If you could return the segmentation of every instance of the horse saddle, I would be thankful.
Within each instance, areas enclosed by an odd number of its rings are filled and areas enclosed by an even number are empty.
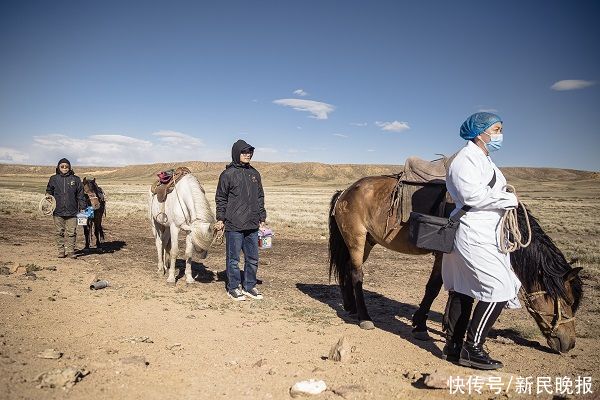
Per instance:
[[[405,161],[404,172],[402,179],[407,182],[420,183],[436,183],[445,184],[447,159],[446,157],[432,161],[423,160],[417,157],[410,157]]]
[[[156,195],[159,203],[163,203],[166,201],[168,194],[173,191],[176,183],[184,176],[191,173],[190,169],[186,167],[179,167],[174,170],[172,169],[164,171],[157,173],[158,180],[153,183],[151,190],[152,193]]]

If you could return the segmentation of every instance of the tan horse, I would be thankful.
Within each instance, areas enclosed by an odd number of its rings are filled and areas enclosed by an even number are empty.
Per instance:
[[[415,247],[408,239],[408,224],[397,218],[398,207],[390,208],[390,200],[398,179],[392,176],[375,176],[360,179],[342,192],[338,191],[333,195],[330,206],[329,229],[330,233],[329,242],[330,276],[335,275],[341,289],[344,309],[352,314],[357,314],[362,329],[373,329],[374,325],[365,305],[363,290],[363,267],[373,247],[378,244],[388,249],[405,254],[421,255],[432,253]],[[511,253],[511,262],[516,274],[522,282],[527,307],[553,350],[560,352],[568,351],[575,346],[575,327],[574,316],[582,297],[581,280],[578,275],[580,268],[572,268],[551,240],[543,231],[535,219],[530,215],[532,227],[532,244],[527,248]],[[426,333],[427,314],[442,285],[441,272],[442,253],[435,255],[434,265],[421,306],[413,318],[413,325]],[[426,184],[413,195],[413,211],[431,213],[431,202],[415,201],[420,190],[424,198],[437,194],[429,192]],[[519,220],[524,221],[522,213]]]

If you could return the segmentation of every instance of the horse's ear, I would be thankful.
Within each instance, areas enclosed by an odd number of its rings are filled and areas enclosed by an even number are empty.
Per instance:
[[[91,179],[91,181],[95,183],[96,178],[92,178],[94,179]]]
[[[579,273],[583,268],[581,267],[576,267],[567,272],[563,277],[564,281],[567,282],[568,282],[576,278]]]
[[[86,183],[87,181],[87,177],[84,177],[83,179],[83,183]]]

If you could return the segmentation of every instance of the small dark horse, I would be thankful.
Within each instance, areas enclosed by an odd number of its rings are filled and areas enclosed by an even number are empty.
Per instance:
[[[102,220],[105,213],[105,200],[103,191],[96,183],[95,178],[91,179],[84,177],[83,182],[84,191],[88,206],[92,206],[94,210],[94,217],[88,219],[87,225],[84,226],[85,248],[89,249],[92,238],[92,230],[96,238],[96,247],[100,248],[101,244],[104,240],[104,234],[102,224]]]
[[[365,304],[363,290],[363,265],[373,247],[378,244],[395,251],[406,254],[423,255],[432,252],[417,248],[408,239],[408,224],[390,224],[386,232],[389,221],[395,221],[398,210],[390,210],[390,199],[397,182],[396,176],[375,176],[362,178],[343,191],[336,192],[331,199],[329,222],[329,244],[330,276],[335,275],[341,289],[344,309],[352,314],[357,314],[361,328],[373,330],[374,326]],[[575,346],[575,326],[574,317],[582,297],[582,282],[578,275],[581,268],[572,268],[563,255],[541,228],[535,219],[529,215],[532,231],[532,241],[529,247],[511,253],[511,263],[525,293],[525,304],[552,349],[558,352],[566,352]],[[426,333],[426,321],[428,312],[442,285],[441,271],[442,253],[436,253],[432,272],[426,287],[425,295],[418,310],[413,317],[413,326]],[[421,203],[413,201],[413,211],[429,213],[432,211],[419,209]],[[521,209],[518,222],[524,225],[524,213]]]

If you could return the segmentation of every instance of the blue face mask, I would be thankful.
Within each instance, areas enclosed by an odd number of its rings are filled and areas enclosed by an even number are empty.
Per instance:
[[[503,134],[497,134],[491,135],[485,132],[484,133],[490,138],[489,142],[485,144],[489,152],[493,152],[499,150],[502,146],[503,138]]]

